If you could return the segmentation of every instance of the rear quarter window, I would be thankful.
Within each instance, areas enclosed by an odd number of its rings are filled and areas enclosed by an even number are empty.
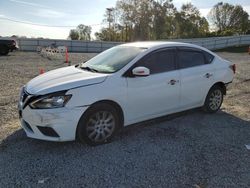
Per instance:
[[[214,55],[210,54],[209,52],[203,51],[205,58],[207,64],[212,63],[212,62],[214,59]]]

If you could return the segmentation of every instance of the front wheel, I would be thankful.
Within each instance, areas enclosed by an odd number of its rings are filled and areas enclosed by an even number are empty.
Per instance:
[[[222,104],[223,100],[223,92],[221,87],[215,85],[215,86],[212,87],[208,93],[204,104],[203,109],[204,111],[209,113],[213,113],[217,112],[220,108]]]
[[[77,133],[77,137],[81,142],[85,142],[88,144],[93,146],[102,144],[110,142],[113,137],[120,126],[119,116],[117,114],[116,110],[112,105],[106,104],[97,104],[93,106],[81,117],[81,118],[78,124]]]

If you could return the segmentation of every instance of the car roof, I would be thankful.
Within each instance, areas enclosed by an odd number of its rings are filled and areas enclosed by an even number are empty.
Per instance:
[[[128,46],[135,47],[146,48],[150,49],[148,48],[166,47],[179,46],[192,47],[201,49],[205,49],[204,48],[193,44],[187,43],[177,42],[161,41],[149,41],[145,42],[134,42],[130,43],[122,44],[122,46]]]
[[[169,47],[176,47],[180,46],[185,47],[189,47],[199,49],[207,52],[211,54],[216,57],[220,57],[218,55],[211,51],[201,46],[195,45],[195,44],[179,42],[163,41],[145,41],[141,42],[137,42],[125,43],[120,46],[129,46],[134,47],[145,48],[149,50],[156,50],[160,48]]]

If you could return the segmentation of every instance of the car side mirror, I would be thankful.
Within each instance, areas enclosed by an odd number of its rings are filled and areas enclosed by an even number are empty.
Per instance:
[[[150,74],[150,70],[148,68],[144,67],[136,67],[132,70],[132,74],[135,76],[149,76]]]

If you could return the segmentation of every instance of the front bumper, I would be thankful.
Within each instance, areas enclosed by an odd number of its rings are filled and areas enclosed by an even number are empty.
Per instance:
[[[71,108],[63,107],[65,108],[45,109],[31,109],[28,105],[24,110],[19,109],[21,126],[22,126],[27,136],[32,138],[50,141],[70,141],[75,140],[76,131],[79,119],[85,111],[86,111],[87,107],[79,107]]]

